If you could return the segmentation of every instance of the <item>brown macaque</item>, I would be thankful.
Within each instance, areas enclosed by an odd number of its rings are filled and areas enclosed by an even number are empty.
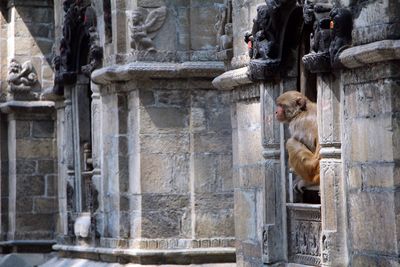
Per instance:
[[[320,149],[318,137],[317,116],[317,109],[316,104],[312,102],[304,95],[297,91],[288,91],[279,96],[276,100],[276,117],[280,122],[289,124],[290,136],[286,143],[286,148],[288,152],[289,160],[289,166],[296,174],[302,178],[295,186],[300,192],[302,187],[312,185],[318,185],[320,181],[320,167],[319,163],[320,157],[319,151]]]

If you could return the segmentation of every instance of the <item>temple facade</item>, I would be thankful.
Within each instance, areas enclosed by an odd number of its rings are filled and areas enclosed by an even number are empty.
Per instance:
[[[400,266],[400,2],[396,0],[369,1],[357,0],[151,0],[0,0],[0,266],[33,267],[176,265],[231,267],[287,266],[292,267],[317,266]],[[320,147],[320,185],[296,189],[297,178],[289,167],[285,142],[289,136],[288,128],[275,119],[275,98],[289,90],[300,91],[317,104],[317,119]]]

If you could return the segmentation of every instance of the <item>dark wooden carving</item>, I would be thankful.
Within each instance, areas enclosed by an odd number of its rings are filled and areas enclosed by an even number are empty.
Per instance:
[[[330,72],[332,68],[340,68],[341,66],[338,57],[341,51],[351,45],[352,16],[349,10],[341,8],[335,9],[334,10],[330,4],[314,4],[307,1],[304,6],[304,11],[305,21],[310,21],[305,17],[313,16],[313,20],[309,23],[314,23],[314,31],[311,37],[311,52],[303,57],[303,63],[307,69],[314,73]]]
[[[337,68],[342,66],[338,59],[339,54],[345,49],[351,45],[352,40],[351,35],[353,26],[352,15],[350,11],[346,9],[342,8],[333,9],[330,13],[331,25],[331,38],[332,40],[329,49],[332,67]]]
[[[82,73],[89,75],[96,68],[100,66],[103,55],[103,51],[99,44],[99,40],[96,28],[97,24],[95,12],[91,5],[90,1],[74,0],[63,0],[63,8],[65,13],[64,18],[64,22],[62,31],[63,35],[60,44],[60,53],[59,58],[54,59],[55,69],[55,85],[53,89],[53,93],[62,95],[64,85],[69,84],[73,84],[76,80],[77,74]]]
[[[248,45],[249,49],[249,55],[251,59],[249,67],[249,77],[253,80],[262,80],[278,76],[281,68],[282,59],[288,51],[284,51],[285,44],[295,43],[295,41],[298,37],[298,33],[287,34],[287,31],[293,31],[293,29],[301,31],[302,22],[292,17],[302,13],[297,10],[301,9],[296,0],[266,0],[266,4],[262,5],[257,8],[257,16],[253,21],[253,30],[245,35],[245,41]],[[296,21],[294,24],[290,23]]]

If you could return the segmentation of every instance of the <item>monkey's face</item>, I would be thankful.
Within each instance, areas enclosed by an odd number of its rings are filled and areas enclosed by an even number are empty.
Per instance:
[[[281,122],[285,122],[286,121],[285,110],[284,106],[278,104],[276,108],[276,113],[275,111],[276,119]]]
[[[287,91],[278,97],[276,101],[276,117],[278,121],[283,122],[290,122],[293,118],[306,109],[306,106],[307,98],[299,92],[297,91]]]

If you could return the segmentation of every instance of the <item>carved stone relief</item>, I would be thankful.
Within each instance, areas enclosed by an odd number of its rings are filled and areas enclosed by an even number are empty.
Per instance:
[[[288,237],[289,261],[300,264],[316,266],[321,264],[320,254],[321,255],[320,241],[321,235],[321,217],[320,208],[310,207],[303,207],[299,208],[295,207],[290,207],[288,210]]]
[[[163,25],[167,14],[167,10],[165,6],[163,6],[153,10],[149,12],[146,8],[139,7],[133,10],[131,16],[131,23],[130,27],[131,35],[131,48],[134,50],[139,50],[151,52],[155,52],[156,50],[152,39],[156,36],[157,32]]]
[[[232,0],[225,0],[223,5],[219,6],[220,11],[217,16],[217,22],[215,25],[215,29],[217,32],[217,44],[218,42],[217,49],[219,51],[231,49],[232,49],[233,45],[233,40],[232,17]]]
[[[8,75],[7,80],[9,87],[7,88],[13,99],[30,99],[35,97],[32,93],[32,90],[35,84],[38,82],[37,75],[31,62],[29,60],[21,65],[16,59],[12,59],[9,66],[8,71]]]

